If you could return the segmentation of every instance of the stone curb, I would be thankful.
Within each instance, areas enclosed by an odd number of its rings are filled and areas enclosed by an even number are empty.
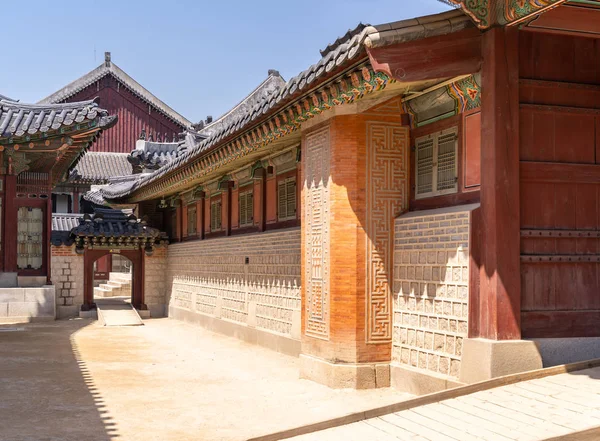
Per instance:
[[[468,385],[433,393],[385,406],[349,414],[344,416],[302,426],[248,439],[247,441],[275,441],[316,432],[385,415],[391,413],[402,411],[421,406],[459,397],[494,388],[531,380],[592,368],[600,366],[600,358],[586,361],[562,365],[500,377]]]

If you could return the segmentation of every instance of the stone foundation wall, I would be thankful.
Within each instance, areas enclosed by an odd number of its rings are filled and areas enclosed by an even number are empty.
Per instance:
[[[166,278],[167,268],[167,247],[157,247],[151,256],[144,256],[145,261],[144,280],[144,288],[145,302],[150,311],[151,317],[164,317],[166,314],[166,300],[167,282]]]
[[[450,208],[409,213],[396,219],[395,225],[394,258],[394,326],[392,363],[424,370],[452,378],[457,378],[459,374],[463,340],[467,335],[468,300],[469,290],[469,237],[471,212],[477,205]]]
[[[246,329],[252,329],[296,340],[300,339],[300,228],[173,244],[168,247],[167,277],[169,288],[169,316],[197,321],[219,331],[220,323],[238,337],[245,339]],[[233,328],[229,324],[240,325]]]
[[[12,288],[0,288],[0,324],[7,323],[54,320],[56,316],[55,286],[42,286],[44,287]]]
[[[83,255],[79,255],[75,253],[74,246],[52,246],[51,269],[51,279],[56,291],[57,318],[77,316],[80,308],[83,303],[84,265],[84,260]]]

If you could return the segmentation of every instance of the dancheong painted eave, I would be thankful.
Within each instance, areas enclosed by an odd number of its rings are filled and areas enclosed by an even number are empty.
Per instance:
[[[378,47],[452,33],[474,26],[469,18],[463,12],[454,10],[440,14],[373,26],[362,24],[323,50],[321,60],[291,79],[282,87],[242,115],[190,149],[186,153],[155,172],[140,179],[128,189],[109,186],[101,191],[108,200],[135,202],[178,192],[193,187],[202,177],[228,163],[289,134],[299,129],[303,122],[333,107],[354,102],[373,92],[383,89],[394,80],[382,73],[374,72],[369,63],[366,51],[366,47]]]
[[[13,160],[15,172],[25,171],[30,168],[23,156],[38,160],[39,171],[51,172],[53,185],[62,178],[68,169],[76,164],[82,152],[85,152],[103,131],[115,125],[117,121],[117,115],[111,115],[92,100],[71,103],[49,104],[26,104],[3,98],[0,102],[0,151]],[[54,154],[49,162],[50,154]]]
[[[496,26],[515,25],[525,22],[551,9],[567,3],[575,5],[600,6],[600,2],[596,0],[484,0],[438,0],[443,3],[460,8],[467,14],[468,14],[479,28],[484,29]]]

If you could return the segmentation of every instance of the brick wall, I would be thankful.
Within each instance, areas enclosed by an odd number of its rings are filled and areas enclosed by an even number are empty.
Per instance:
[[[300,331],[300,228],[173,244],[168,247],[167,269],[168,297],[170,308],[176,308],[219,319],[298,339]]]
[[[75,253],[74,246],[52,246],[51,269],[51,279],[56,291],[57,313],[57,317],[77,316],[80,307],[83,303],[83,292],[84,274],[83,255],[79,255]]]
[[[467,338],[468,297],[469,293],[469,235],[471,211],[478,206],[470,205],[409,213],[396,219],[394,247],[394,327],[392,357],[393,363],[407,365],[456,378],[459,374],[463,338]]]
[[[160,317],[166,315],[166,297],[167,283],[165,275],[167,270],[167,247],[157,247],[151,256],[144,256],[145,261],[144,266],[144,290],[145,302],[149,309],[152,317]]]

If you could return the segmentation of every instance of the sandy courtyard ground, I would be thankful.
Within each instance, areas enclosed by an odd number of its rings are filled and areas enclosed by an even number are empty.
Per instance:
[[[299,379],[297,359],[210,332],[198,327],[169,319],[146,320],[143,327],[101,327],[94,321],[77,319],[41,324],[0,326],[0,441],[137,440],[241,440],[403,400],[411,396],[389,388],[369,391],[333,390],[313,382]]]

